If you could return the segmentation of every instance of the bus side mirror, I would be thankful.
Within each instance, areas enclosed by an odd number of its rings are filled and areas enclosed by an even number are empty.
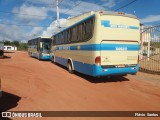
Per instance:
[[[40,42],[40,48],[42,48],[42,42]]]

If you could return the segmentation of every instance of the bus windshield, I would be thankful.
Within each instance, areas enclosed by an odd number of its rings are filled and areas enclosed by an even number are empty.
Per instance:
[[[50,51],[51,49],[51,39],[44,39],[44,38],[40,41],[42,41],[42,51]]]

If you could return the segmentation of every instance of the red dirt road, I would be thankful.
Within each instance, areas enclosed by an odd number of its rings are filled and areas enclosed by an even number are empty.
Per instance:
[[[34,111],[82,111],[80,110],[89,111],[133,111],[160,111],[160,76],[156,75],[151,75],[139,72],[137,75],[129,75],[125,77],[114,77],[109,79],[107,78],[98,79],[79,74],[70,74],[67,70],[62,67],[55,65],[48,61],[38,61],[37,59],[29,57],[26,52],[18,52],[14,53],[7,53],[6,55],[12,57],[10,58],[0,59],[0,75],[2,83],[2,90],[7,93],[14,95],[13,100],[18,103],[5,108],[8,110],[19,111],[23,110]]]

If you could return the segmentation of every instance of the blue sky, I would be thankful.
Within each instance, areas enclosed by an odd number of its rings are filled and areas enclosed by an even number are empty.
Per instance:
[[[56,23],[56,0],[0,0],[0,40],[14,40],[25,41],[35,37],[43,35],[44,36],[50,36],[55,33]],[[59,0],[60,2],[60,25],[61,27],[65,27],[65,23],[67,18],[71,16],[73,16],[84,13],[89,11],[106,10],[113,11],[129,3],[134,0]],[[142,23],[146,25],[160,25],[160,0],[137,0],[129,6],[119,10],[120,11],[137,15]]]

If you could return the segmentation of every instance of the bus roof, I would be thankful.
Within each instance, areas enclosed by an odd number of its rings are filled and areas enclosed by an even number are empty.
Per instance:
[[[107,15],[122,16],[129,17],[133,18],[138,19],[138,17],[134,15],[122,12],[118,12],[112,11],[100,10],[102,11],[93,11],[87,12],[83,14],[75,16],[76,17],[71,17],[67,19],[67,27],[68,27],[79,21],[81,21],[81,20],[86,18],[94,14]]]
[[[137,19],[139,18],[135,15],[122,12],[118,12],[110,11],[96,11],[98,12],[102,15],[109,15],[122,16],[129,17]]]
[[[53,39],[50,37],[38,37],[28,40],[29,41],[35,40],[40,38],[43,39]]]
[[[93,11],[87,12],[83,14],[73,17],[68,18],[67,21],[67,27],[57,33],[51,36],[53,37],[53,36],[62,32],[65,31],[65,30],[70,28],[81,22],[83,22],[83,21],[92,17],[96,15],[96,14],[105,15],[110,15],[119,16],[123,16],[133,18],[138,19],[138,17],[134,15],[122,12],[108,11],[103,10],[99,11]]]

